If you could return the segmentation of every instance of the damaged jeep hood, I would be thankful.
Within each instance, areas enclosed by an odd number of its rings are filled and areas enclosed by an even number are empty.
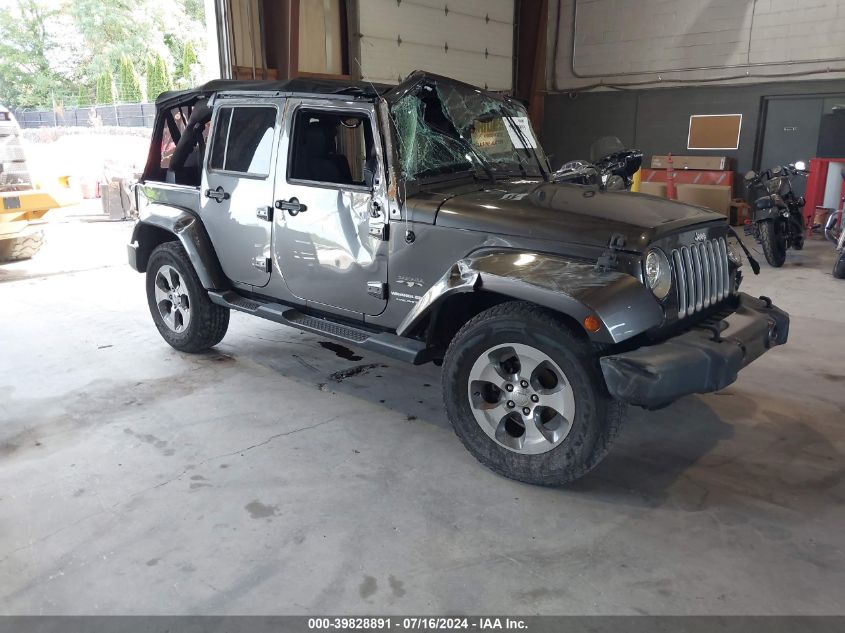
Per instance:
[[[705,223],[725,220],[724,216],[706,209],[643,194],[603,191],[576,185],[547,183],[493,183],[482,190],[442,192],[445,198],[439,206],[435,221],[436,225],[451,228],[599,246],[606,246],[611,235],[621,233],[626,237],[626,250],[642,250],[660,236]]]

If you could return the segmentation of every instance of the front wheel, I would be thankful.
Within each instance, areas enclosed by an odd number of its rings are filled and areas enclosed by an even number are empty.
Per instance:
[[[211,302],[207,295],[186,252],[178,242],[166,242],[155,248],[150,256],[147,266],[146,289],[149,308],[156,326],[164,340],[177,350],[185,352],[199,352],[207,350],[222,340],[228,328],[230,310]]]
[[[479,461],[495,472],[510,478],[531,484],[562,485],[584,476],[605,457],[623,422],[626,406],[608,396],[603,383],[596,351],[591,344],[571,331],[568,325],[552,313],[529,303],[509,302],[486,310],[465,324],[450,344],[443,366],[443,384],[446,409],[454,430],[465,446]]]
[[[36,231],[0,241],[0,262],[10,262],[31,259],[42,248],[44,241],[44,235],[43,231]]]
[[[837,259],[834,265],[832,274],[835,278],[840,279],[845,279],[845,248],[841,252],[837,253]]]
[[[778,227],[774,220],[764,220],[759,223],[759,234],[764,254],[768,263],[774,267],[783,267],[786,257],[786,236],[777,231]]]

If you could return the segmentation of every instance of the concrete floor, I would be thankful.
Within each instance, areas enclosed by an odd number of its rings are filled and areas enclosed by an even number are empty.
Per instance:
[[[288,613],[729,614],[845,614],[845,463],[845,283],[831,278],[832,248],[818,241],[789,256],[788,266],[746,279],[746,290],[770,295],[793,315],[791,342],[745,370],[737,383],[721,393],[686,399],[656,413],[632,410],[631,420],[611,456],[590,477],[567,489],[546,489],[514,483],[486,471],[461,447],[443,414],[437,367],[412,368],[367,353],[348,360],[321,346],[319,338],[236,313],[218,351],[198,357],[176,353],[159,338],[146,308],[142,277],[121,264],[129,224],[67,224],[51,226],[51,245],[32,263],[0,267],[0,381],[0,612],[7,614],[284,614]],[[332,373],[362,365],[361,375],[335,380]],[[87,242],[69,249],[70,238]]]

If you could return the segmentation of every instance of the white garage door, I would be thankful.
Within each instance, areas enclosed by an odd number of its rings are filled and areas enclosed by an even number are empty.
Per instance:
[[[415,70],[423,70],[451,77],[494,90],[510,90],[512,86],[514,17],[514,0],[363,0],[359,5],[361,65],[364,78],[376,82],[396,83]]]

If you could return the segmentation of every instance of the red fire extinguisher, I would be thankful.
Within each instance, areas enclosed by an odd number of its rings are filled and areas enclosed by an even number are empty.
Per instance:
[[[667,193],[667,198],[671,200],[677,199],[677,193],[675,183],[675,173],[673,165],[673,161],[671,153],[667,156],[667,171],[666,175]]]

